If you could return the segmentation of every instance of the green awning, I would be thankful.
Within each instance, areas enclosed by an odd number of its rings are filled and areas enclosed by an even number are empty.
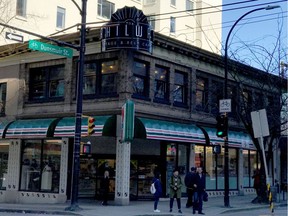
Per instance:
[[[165,140],[172,141],[186,142],[195,143],[205,143],[205,138],[203,133],[200,128],[199,129],[196,125],[190,124],[184,124],[158,120],[143,118],[139,118],[144,125],[144,126],[146,130],[146,138],[149,139]]]
[[[73,137],[75,134],[75,117],[63,117],[58,123],[55,129],[54,133],[54,137]],[[91,136],[102,136],[103,126],[104,128],[105,123],[110,116],[94,116],[95,120],[95,129],[94,127],[95,133]],[[87,118],[83,117],[82,119],[81,128],[81,136],[86,136],[87,134]]]
[[[9,124],[6,131],[5,136],[5,138],[39,138],[52,137],[53,132],[55,125],[56,124],[58,120],[54,118],[50,118],[48,119],[37,119],[21,120],[17,120]]]
[[[228,133],[228,139],[229,147],[235,147],[242,148],[253,149],[255,148],[252,140],[248,134],[243,132],[239,132],[233,131],[230,130]],[[215,128],[209,128],[205,127],[205,129],[207,132],[210,138],[210,140],[212,144],[215,143],[224,143],[224,139],[219,137],[217,137]]]

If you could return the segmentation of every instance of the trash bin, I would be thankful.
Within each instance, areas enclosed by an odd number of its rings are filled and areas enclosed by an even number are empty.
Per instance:
[[[277,202],[278,188],[277,186],[270,186],[270,190],[272,194],[272,200],[273,202]]]

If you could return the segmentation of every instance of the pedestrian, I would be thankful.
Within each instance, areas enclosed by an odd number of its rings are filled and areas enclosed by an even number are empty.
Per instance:
[[[153,183],[156,190],[154,194],[154,212],[156,213],[160,213],[160,209],[159,211],[158,206],[159,199],[162,195],[162,185],[160,179],[160,174],[159,172],[155,172],[154,176],[152,180],[152,185]]]
[[[197,187],[196,191],[194,195],[194,197],[197,197],[193,204],[193,214],[197,213],[196,212],[196,210],[198,210],[198,214],[200,214],[204,215],[203,210],[203,198],[205,191],[205,175],[203,173],[202,167],[198,167],[196,171],[197,172],[196,177],[196,183]],[[197,199],[197,203],[196,201]]]
[[[104,206],[108,205],[108,200],[109,190],[110,182],[109,175],[109,171],[106,170],[104,173],[104,177],[102,181],[101,187],[103,194],[103,200],[102,205]]]
[[[251,177],[254,179],[254,183],[253,186],[256,191],[257,195],[258,196],[259,196],[260,182],[260,173],[259,169],[256,169],[253,176]]]
[[[186,177],[185,175],[185,180],[184,180],[187,191],[187,199],[186,208],[193,206],[193,195],[196,188],[196,169],[195,167],[191,167],[191,171],[187,173]]]
[[[173,169],[173,174],[170,179],[170,195],[169,193],[170,199],[170,212],[172,212],[173,208],[174,197],[177,201],[178,213],[182,213],[181,208],[181,196],[182,190],[181,192],[182,182],[180,175],[179,177],[179,172],[176,168],[174,171]]]

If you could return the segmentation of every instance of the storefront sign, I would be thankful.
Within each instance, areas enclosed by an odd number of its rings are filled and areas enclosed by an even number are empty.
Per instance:
[[[124,48],[146,51],[152,53],[152,42],[153,32],[149,23],[146,17],[141,10],[139,10],[135,7],[126,7],[117,10],[114,14],[112,14],[110,22],[102,28],[101,32],[101,36],[102,40],[101,47],[102,51],[106,51],[115,49]]]

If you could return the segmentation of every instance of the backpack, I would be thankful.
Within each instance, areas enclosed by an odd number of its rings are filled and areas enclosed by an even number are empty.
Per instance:
[[[155,194],[156,190],[154,183],[155,185],[155,182],[151,184],[150,189],[151,194]]]

